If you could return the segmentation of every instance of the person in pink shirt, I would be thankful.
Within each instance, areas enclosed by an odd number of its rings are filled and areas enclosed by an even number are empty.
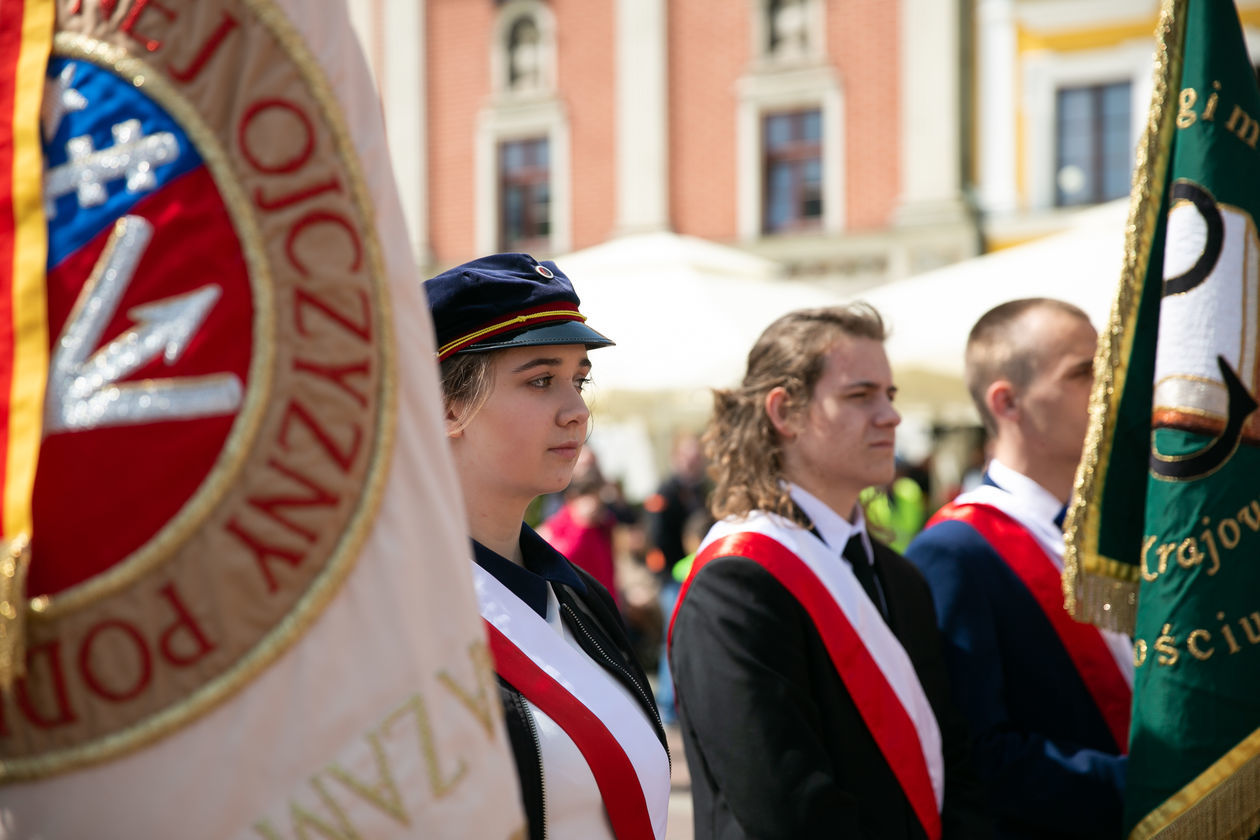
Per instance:
[[[571,561],[587,571],[606,588],[620,607],[620,597],[615,583],[614,564],[614,530],[619,521],[602,496],[607,484],[599,468],[596,457],[589,448],[584,448],[579,456],[572,481],[566,490],[562,507],[539,527],[538,532],[548,543]]]

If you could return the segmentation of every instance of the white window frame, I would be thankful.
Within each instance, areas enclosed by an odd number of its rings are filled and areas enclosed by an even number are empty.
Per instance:
[[[491,71],[492,89],[496,98],[528,98],[553,96],[556,88],[556,25],[554,15],[548,5],[538,0],[508,0],[498,7],[491,35]],[[531,17],[538,29],[540,41],[539,58],[539,84],[532,88],[512,89],[509,84],[510,57],[508,53],[508,40],[512,26],[522,17]]]
[[[493,253],[500,250],[500,181],[498,149],[502,142],[546,137],[550,168],[550,231],[548,254],[566,253],[571,248],[571,194],[570,183],[571,159],[569,123],[559,100],[551,100],[486,108],[479,115],[475,139],[476,247],[477,253]]]
[[[1050,210],[1055,208],[1055,187],[1057,151],[1056,110],[1057,92],[1063,88],[1130,82],[1131,148],[1135,148],[1145,125],[1152,87],[1152,60],[1149,40],[1134,40],[1118,46],[1105,49],[1068,53],[1043,52],[1028,54],[1022,60],[1023,104],[1027,141],[1024,164],[1024,182],[1027,186],[1029,208],[1033,210]]]
[[[844,164],[844,141],[843,132],[844,94],[835,69],[827,66],[813,68],[746,75],[738,81],[736,156],[737,220],[739,239],[750,242],[766,236],[788,236],[792,233],[772,234],[763,233],[764,201],[764,151],[762,137],[763,118],[769,114],[783,111],[813,109],[820,111],[822,126],[823,214],[820,230],[825,233],[837,233],[843,230],[846,175]]]
[[[478,115],[474,144],[475,246],[478,253],[492,253],[500,250],[500,180],[498,148],[502,142],[543,138],[548,141],[550,177],[550,230],[548,254],[564,253],[571,248],[571,158],[569,120],[556,92],[556,22],[550,6],[539,0],[508,0],[498,7],[491,35],[491,64],[492,98]],[[532,16],[540,35],[540,84],[534,88],[512,89],[508,83],[508,38],[512,25],[523,16]]]

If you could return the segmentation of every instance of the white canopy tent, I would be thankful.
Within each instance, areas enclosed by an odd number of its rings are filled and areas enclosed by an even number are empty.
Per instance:
[[[1122,199],[1083,213],[1069,230],[1024,244],[988,254],[872,289],[855,297],[873,304],[887,320],[892,334],[885,345],[908,404],[933,403],[938,417],[958,419],[960,413],[972,416],[963,381],[964,348],[970,328],[985,311],[1002,302],[1023,297],[1054,297],[1076,304],[1086,312],[1097,329],[1104,329],[1118,285],[1123,257],[1128,200]]]
[[[597,357],[594,378],[601,391],[652,393],[703,390],[734,385],[741,376],[747,353],[756,337],[774,318],[793,309],[840,303],[841,296],[823,288],[781,279],[781,267],[775,262],[699,238],[662,232],[627,236],[557,258],[556,262],[573,280],[591,327],[607,333],[619,346]]]
[[[968,331],[980,315],[1002,301],[1031,296],[1057,297],[1081,306],[1100,330],[1107,322],[1121,267],[1128,200],[1120,200],[1081,214],[1068,231],[845,297],[825,287],[783,278],[778,263],[698,238],[667,233],[626,236],[555,259],[573,280],[590,325],[618,343],[593,355],[595,427],[591,443],[608,474],[621,476],[631,497],[641,497],[654,487],[673,432],[679,428],[698,429],[710,413],[712,388],[737,384],[753,341],[775,317],[795,309],[862,299],[879,309],[892,330],[886,346],[901,392],[898,399],[907,420],[899,436],[918,449],[933,422],[970,423],[976,420],[963,384],[963,352]]]
[[[794,309],[839,304],[842,296],[820,287],[784,280],[778,263],[699,238],[662,232],[627,236],[556,258],[556,262],[573,281],[590,326],[614,339],[618,346],[594,352],[591,393],[596,425],[590,442],[607,473],[623,477],[628,494],[637,498],[653,490],[675,430],[698,430],[712,408],[711,388],[732,386],[740,380],[749,350],[760,332],[778,316]]]

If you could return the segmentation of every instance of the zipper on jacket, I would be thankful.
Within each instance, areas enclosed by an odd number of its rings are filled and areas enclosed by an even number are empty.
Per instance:
[[[606,662],[626,677],[627,682],[635,687],[636,692],[644,702],[644,707],[651,712],[654,720],[659,730],[663,732],[664,728],[654,703],[647,696],[643,688],[630,672],[622,665],[610,656],[605,649],[588,629],[584,625],[574,609],[569,604],[565,603],[560,606],[572,616],[573,622],[587,639],[594,645]],[[672,767],[672,761],[666,748],[667,759]]]
[[[547,835],[547,802],[544,771],[540,737],[537,731],[532,708],[528,701],[521,694],[520,701],[524,713],[523,717],[533,742],[538,763],[539,783],[541,797],[542,827],[541,836],[545,839]]]

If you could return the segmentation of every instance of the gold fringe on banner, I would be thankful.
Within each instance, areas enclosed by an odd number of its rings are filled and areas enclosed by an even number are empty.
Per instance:
[[[1163,0],[1155,35],[1157,42],[1151,99],[1146,126],[1136,151],[1121,277],[1106,329],[1100,333],[1094,368],[1097,373],[1090,399],[1090,420],[1081,462],[1075,478],[1073,498],[1065,523],[1065,548],[1063,582],[1065,609],[1077,619],[1132,635],[1135,623],[1139,581],[1137,564],[1099,554],[1099,503],[1110,475],[1108,469],[1118,414],[1134,340],[1135,323],[1149,264],[1151,246],[1160,222],[1158,215],[1168,170],[1177,109],[1175,99],[1182,71],[1186,0]],[[1140,546],[1134,545],[1133,556],[1138,557]]]
[[[1129,840],[1248,840],[1260,827],[1260,730],[1256,730],[1233,749],[1143,819],[1130,833]]]
[[[25,674],[25,653],[26,581],[31,555],[29,540],[24,534],[5,541],[0,547],[3,553],[0,557],[0,690],[8,691]]]
[[[1105,575],[1085,574],[1076,579],[1075,589],[1077,599],[1073,615],[1076,620],[1087,622],[1101,629],[1126,633],[1131,635],[1135,626],[1139,585],[1135,582],[1119,580]]]

